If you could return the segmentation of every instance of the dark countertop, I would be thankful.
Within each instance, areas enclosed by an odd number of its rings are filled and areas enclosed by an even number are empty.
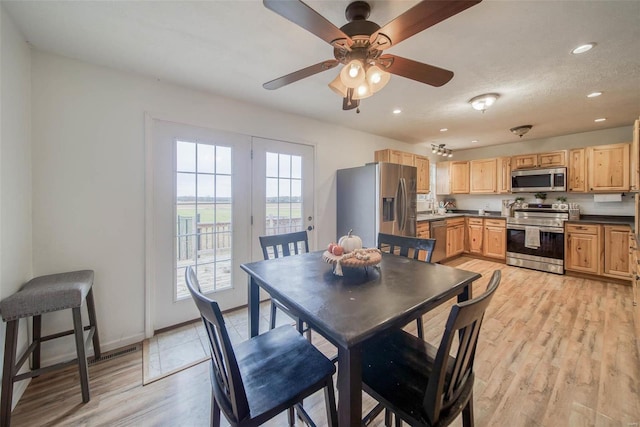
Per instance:
[[[598,215],[581,215],[579,220],[568,220],[567,223],[585,223],[602,224],[625,225],[629,225],[633,231],[634,227],[634,216],[620,216]]]

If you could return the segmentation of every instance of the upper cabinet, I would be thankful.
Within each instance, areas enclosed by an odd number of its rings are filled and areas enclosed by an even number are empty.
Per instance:
[[[463,194],[469,194],[469,161],[448,161],[446,162],[438,162],[436,165],[436,195]]]
[[[556,152],[532,154],[513,156],[510,164],[512,169],[528,169],[542,167],[551,167],[566,166],[566,151],[556,151]]]
[[[567,190],[571,192],[583,192],[587,191],[586,162],[586,153],[584,148],[577,149],[573,149],[569,151],[569,160],[568,175]]]
[[[422,194],[429,193],[430,189],[429,172],[429,158],[423,156],[415,155],[414,161],[414,165],[417,169],[417,193]]]
[[[630,144],[627,143],[617,144],[587,147],[588,181],[588,191],[592,192],[603,191],[629,191],[630,185],[630,175],[629,171],[630,167],[629,157],[630,153]]]
[[[469,163],[470,178],[469,183],[469,193],[497,193],[497,159],[483,159],[481,160],[471,160]]]
[[[502,157],[497,159],[498,170],[497,177],[497,192],[501,194],[507,193],[511,192],[511,157]]]
[[[374,161],[379,162],[384,162],[400,164],[410,166],[415,166],[417,169],[417,194],[424,194],[429,193],[429,158],[411,153],[404,152],[397,150],[385,149],[381,150],[375,151],[374,156]]]
[[[633,134],[633,138],[631,146],[630,171],[630,191],[640,191],[640,119],[637,120],[635,120]]]

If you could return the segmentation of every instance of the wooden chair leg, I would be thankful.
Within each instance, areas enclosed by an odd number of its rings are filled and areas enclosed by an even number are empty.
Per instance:
[[[424,329],[422,316],[421,316],[416,320],[417,322],[417,334],[420,339],[424,339]]]
[[[329,381],[324,390],[325,396],[325,404],[327,416],[328,424],[329,427],[337,427],[338,425],[337,409],[336,406],[335,394],[333,386],[333,381]]]
[[[19,320],[18,319],[7,322],[6,330],[3,371],[0,410],[0,426],[5,427],[9,427],[11,422],[11,417],[13,390],[14,381],[13,380],[14,369],[16,362],[17,341]]]
[[[276,324],[276,305],[275,305],[272,300],[270,307],[270,329],[274,329]]]
[[[462,413],[463,421],[463,427],[474,427],[473,401],[473,391],[467,404],[463,409]]]
[[[99,339],[97,322],[96,315],[95,306],[93,294],[93,289],[91,288],[88,293],[86,297],[87,308],[88,312],[89,324],[94,330],[93,338],[92,338],[94,353],[94,358],[97,359],[101,357],[101,351]]]
[[[85,344],[80,307],[74,307],[72,311],[74,327],[74,331],[76,346],[82,393],[82,398],[84,403],[87,403],[90,399],[88,372],[88,367],[85,348]]]
[[[37,315],[32,317],[32,323],[33,327],[32,336],[32,342],[36,343],[32,355],[32,369],[34,370],[40,368],[41,354],[41,323],[41,315]]]

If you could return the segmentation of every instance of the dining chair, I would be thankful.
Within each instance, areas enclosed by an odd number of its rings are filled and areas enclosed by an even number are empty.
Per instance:
[[[477,298],[456,304],[451,309],[440,344],[437,348],[421,339],[400,329],[366,343],[362,350],[362,375],[363,389],[396,416],[396,426],[401,426],[404,421],[415,427],[435,427],[448,426],[462,412],[464,427],[474,426],[473,412],[474,360],[480,330],[484,314],[501,280],[501,271],[495,270],[485,292]],[[457,336],[459,341],[454,356],[449,354]],[[385,425],[390,425],[389,416],[385,421]],[[366,415],[365,420],[370,421],[372,416]]]
[[[420,259],[420,254],[424,254],[425,258],[425,262],[431,262],[431,259],[435,245],[436,240],[412,237],[393,235],[382,233],[378,233],[378,249],[385,252],[415,259]],[[417,324],[417,331],[418,337],[423,338],[424,336],[422,315],[416,320]]]
[[[210,378],[212,386],[211,409],[211,426],[220,426],[220,412],[224,415],[232,427],[259,426],[287,409],[289,426],[295,426],[294,407],[298,409],[298,415],[309,425],[314,425],[309,416],[299,404],[303,399],[324,388],[326,412],[329,426],[337,426],[337,415],[332,375],[336,372],[334,364],[321,353],[308,341],[289,325],[282,326],[232,346],[218,303],[204,296],[201,292],[196,273],[192,267],[188,267],[185,272],[186,284],[199,311],[209,340],[211,357]]]
[[[309,253],[308,236],[306,231],[295,232],[276,235],[260,236],[259,239],[263,254],[264,260],[289,256],[293,254]],[[274,330],[276,323],[276,313],[278,308],[290,317],[296,321],[297,328],[300,333],[306,332],[307,338],[311,342],[311,329],[305,328],[302,321],[288,310],[285,306],[276,299],[272,297],[270,307],[270,328]]]

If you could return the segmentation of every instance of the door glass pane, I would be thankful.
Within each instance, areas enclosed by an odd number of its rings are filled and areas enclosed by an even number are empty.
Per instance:
[[[302,183],[301,156],[266,152],[266,195],[265,230],[267,235],[280,234],[303,230],[302,209],[302,197],[301,193]]]
[[[176,228],[175,300],[189,297],[184,277],[186,266],[194,266],[203,292],[211,292],[231,288],[232,210],[231,189],[232,185],[231,168],[231,148],[185,141],[177,141],[176,146]]]

